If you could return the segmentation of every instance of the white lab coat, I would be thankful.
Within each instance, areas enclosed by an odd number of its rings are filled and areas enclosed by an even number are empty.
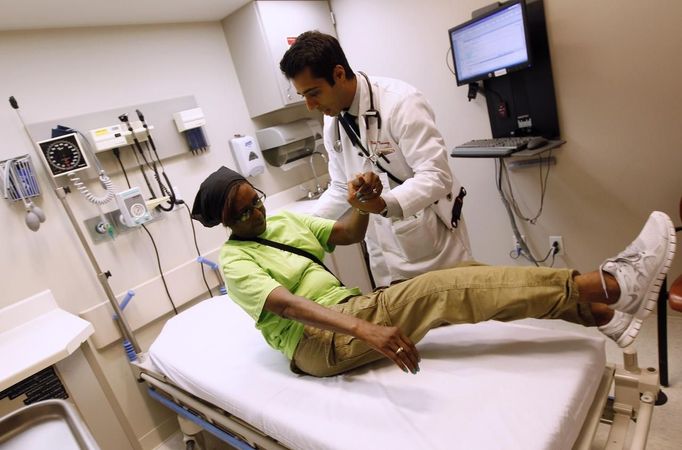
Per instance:
[[[377,286],[387,286],[392,282],[411,278],[427,271],[451,267],[460,261],[472,259],[468,238],[463,219],[454,230],[449,224],[453,199],[457,196],[460,186],[449,170],[446,150],[443,139],[435,125],[433,112],[421,93],[409,84],[389,78],[371,77],[375,109],[380,111],[382,122],[379,141],[388,141],[396,151],[386,156],[391,163],[380,160],[380,164],[398,178],[405,181],[401,186],[390,181],[390,193],[384,185],[384,196],[393,195],[402,209],[403,217],[384,217],[372,213],[365,241],[370,258],[371,271]],[[360,149],[355,149],[341,126],[338,134],[337,119],[324,116],[324,142],[329,158],[330,187],[317,202],[316,215],[337,220],[349,207],[347,200],[347,182],[357,174],[373,170],[380,173],[367,158],[359,155]],[[363,145],[368,149],[365,122],[363,115],[369,108],[369,92],[365,78],[356,74],[359,93],[359,126]],[[342,151],[334,151],[334,144],[340,138]]]

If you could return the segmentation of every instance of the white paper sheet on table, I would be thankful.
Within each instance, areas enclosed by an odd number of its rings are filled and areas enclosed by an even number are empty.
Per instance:
[[[153,364],[180,387],[239,417],[290,448],[318,450],[323,449],[570,449],[578,434],[596,391],[605,363],[604,341],[598,338],[510,323],[490,322],[442,327],[431,331],[417,346],[422,356],[418,375],[406,374],[387,362],[380,362],[340,376],[323,379],[291,374],[286,357],[266,345],[250,318],[226,296],[206,300],[169,320],[149,351]]]

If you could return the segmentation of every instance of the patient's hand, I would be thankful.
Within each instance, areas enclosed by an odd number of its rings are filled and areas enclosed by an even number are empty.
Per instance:
[[[402,333],[398,327],[376,325],[366,321],[365,324],[359,332],[358,337],[364,340],[367,344],[393,361],[398,367],[407,372],[408,370],[415,375],[419,370],[419,364],[420,357],[416,348],[410,339]]]
[[[354,179],[348,181],[348,201],[351,206],[360,210],[372,213],[378,213],[382,211],[386,205],[384,201],[381,197],[383,186],[378,175],[372,172],[367,172],[363,174],[357,174]]]

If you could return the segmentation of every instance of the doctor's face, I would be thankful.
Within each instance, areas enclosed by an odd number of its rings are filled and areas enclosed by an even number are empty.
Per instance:
[[[325,78],[317,78],[313,76],[309,68],[307,68],[292,79],[292,82],[298,94],[304,98],[308,111],[317,110],[328,116],[337,116],[341,111],[350,107],[355,94],[354,80],[347,80],[345,76],[345,70],[339,65],[334,70],[334,77],[335,83],[332,87]]]

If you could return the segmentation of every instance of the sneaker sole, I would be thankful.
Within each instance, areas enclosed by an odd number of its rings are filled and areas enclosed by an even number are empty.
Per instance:
[[[666,256],[659,267],[657,276],[652,281],[648,288],[645,301],[642,304],[639,309],[634,315],[630,324],[617,341],[617,344],[621,347],[626,347],[632,344],[639,333],[643,321],[655,308],[658,302],[659,293],[664,280],[671,265],[675,253],[676,245],[676,237],[675,228],[670,218],[666,215],[664,215],[668,230],[668,246],[666,250]]]

